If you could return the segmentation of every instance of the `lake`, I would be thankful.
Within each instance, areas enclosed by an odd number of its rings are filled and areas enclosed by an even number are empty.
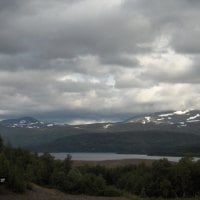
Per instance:
[[[97,161],[110,160],[114,160],[131,159],[144,159],[153,160],[157,160],[161,159],[166,158],[170,161],[173,161],[178,162],[181,158],[181,157],[163,156],[150,156],[146,155],[130,154],[125,154],[109,153],[50,153],[51,155],[55,157],[55,159],[59,159],[62,160],[66,158],[68,154],[69,154],[72,156],[72,160],[92,161]],[[195,160],[196,160],[200,159],[200,158],[195,158]]]

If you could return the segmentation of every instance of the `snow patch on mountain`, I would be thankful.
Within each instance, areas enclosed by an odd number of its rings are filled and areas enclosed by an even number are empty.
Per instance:
[[[174,112],[174,114],[179,115],[183,115],[189,112],[190,112],[190,110],[186,110],[184,111],[178,111]]]
[[[200,120],[191,120],[186,122],[189,122],[187,123],[199,122],[200,122]]]
[[[195,116],[192,116],[187,119],[187,121],[193,120],[200,117],[200,114],[196,114]]]
[[[151,117],[149,116],[147,116],[144,118],[148,121],[146,122],[150,122],[151,121]]]
[[[27,123],[26,120],[22,120],[18,123],[22,124],[26,124]]]
[[[142,124],[146,124],[146,121],[144,120],[143,119]]]
[[[102,127],[105,129],[107,129],[113,125],[111,124],[107,124]]]
[[[55,125],[52,123],[47,123],[41,122],[34,118],[30,117],[21,117],[23,118],[12,119],[8,119],[0,121],[0,124],[7,127],[14,128],[22,128],[35,129],[47,127],[51,127]]]
[[[158,116],[163,117],[167,117],[175,115],[184,115],[189,112],[190,112],[190,110],[187,110],[183,111],[176,111],[171,113],[161,114]]]
[[[54,124],[47,124],[47,127],[51,127],[55,125]]]
[[[156,120],[160,121],[164,120],[164,118],[159,118]]]
[[[161,114],[158,116],[162,117],[166,117],[174,115],[174,113],[168,113],[166,114]]]
[[[148,124],[149,123],[153,123],[157,125],[164,124],[175,125],[178,127],[184,127],[188,125],[187,123],[191,123],[200,122],[200,110],[186,110],[182,111],[177,111],[158,113],[153,113],[146,116],[135,117],[125,122],[128,123],[140,123],[144,125]]]

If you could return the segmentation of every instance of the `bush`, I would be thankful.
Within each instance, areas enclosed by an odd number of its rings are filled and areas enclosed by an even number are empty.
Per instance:
[[[122,194],[122,192],[114,186],[106,186],[106,188],[104,190],[102,195],[104,196],[111,197],[115,197],[123,195]]]
[[[90,195],[101,195],[103,192],[106,186],[106,183],[102,176],[97,176],[91,173],[89,173],[84,175],[82,184],[84,193]]]
[[[17,169],[16,171],[16,167],[14,170],[13,168],[10,172],[7,184],[8,185],[8,189],[9,188],[13,191],[19,193],[25,192],[26,188],[26,184],[23,178],[18,171]]]
[[[72,194],[77,194],[83,191],[82,188],[82,175],[78,169],[76,168],[72,168],[69,172],[67,176],[66,175],[66,180],[64,180],[64,190],[67,192],[74,193]]]
[[[26,189],[31,190],[33,190],[33,186],[29,181],[26,185]]]
[[[65,190],[64,185],[66,177],[65,173],[63,171],[59,171],[55,170],[51,176],[50,181],[51,181],[51,185],[55,187],[60,190],[64,191]]]

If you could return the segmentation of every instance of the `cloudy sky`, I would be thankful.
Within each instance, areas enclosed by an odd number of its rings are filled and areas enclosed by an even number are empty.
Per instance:
[[[200,0],[169,0],[165,1],[153,0],[33,0],[0,0],[0,119],[11,117],[31,115],[44,120],[53,120],[62,122],[75,123],[102,121],[113,121],[125,119],[136,114],[164,110],[175,110],[200,108]]]

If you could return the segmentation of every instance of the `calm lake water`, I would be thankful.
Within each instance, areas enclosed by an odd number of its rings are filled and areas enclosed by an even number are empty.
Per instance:
[[[72,156],[72,160],[92,161],[96,161],[111,160],[132,159],[146,159],[157,160],[161,159],[166,158],[170,161],[174,161],[176,162],[180,160],[181,158],[182,157],[177,157],[159,156],[150,156],[146,155],[130,154],[124,154],[108,153],[52,153],[50,154],[56,158],[54,159],[58,159],[62,160],[66,158],[68,154],[69,154]],[[195,160],[196,160],[200,159],[200,158],[195,158]]]

